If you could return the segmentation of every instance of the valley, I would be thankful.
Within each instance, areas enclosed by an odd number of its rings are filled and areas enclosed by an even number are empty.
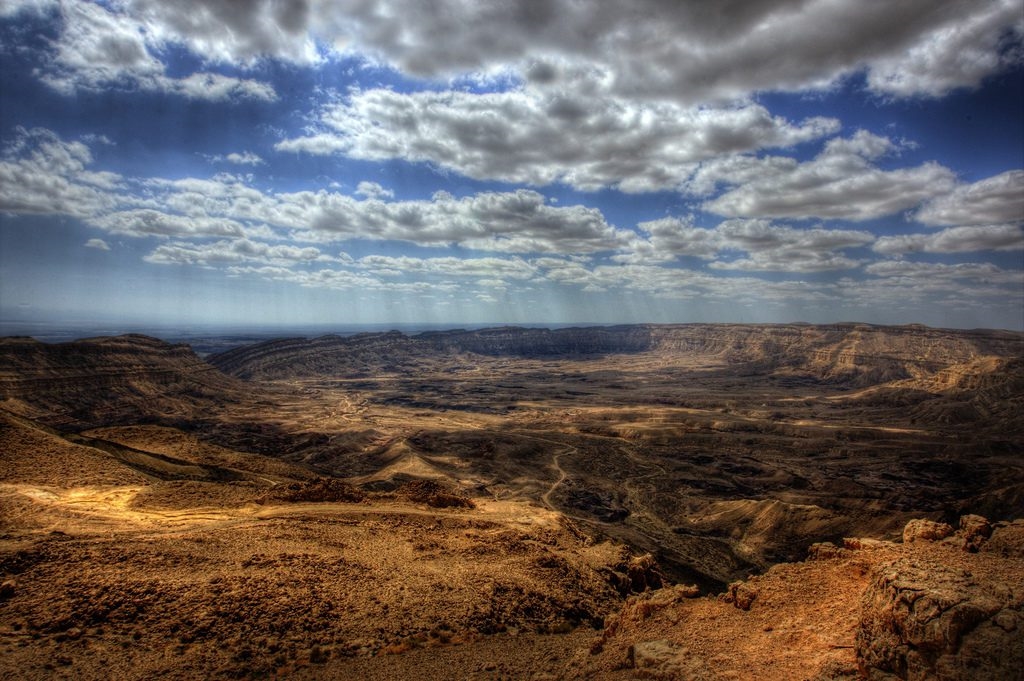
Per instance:
[[[204,669],[226,677],[301,675],[312,669],[341,678],[404,678],[400,658],[412,664],[428,650],[464,670],[464,678],[568,678],[589,668],[577,655],[631,594],[670,584],[687,585],[700,603],[777,564],[803,562],[812,544],[858,537],[897,541],[912,518],[957,524],[961,516],[977,514],[1010,528],[1024,513],[1024,334],[850,325],[679,325],[547,330],[515,328],[274,340],[199,358],[186,347],[135,335],[50,345],[23,338],[0,339],[0,509],[0,564],[11,591],[1,604],[3,657],[25,665],[25,679],[64,673],[97,679],[107,664],[119,664],[126,674],[193,678]],[[844,642],[827,661],[840,679],[850,672],[854,650]],[[514,636],[550,653],[552,660],[537,660]],[[598,664],[597,678],[626,678]],[[482,664],[485,649],[505,666]],[[61,597],[52,599],[45,585],[61,584]]]

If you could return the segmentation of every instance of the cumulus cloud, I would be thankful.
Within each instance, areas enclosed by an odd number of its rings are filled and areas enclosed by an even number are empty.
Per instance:
[[[59,214],[81,217],[97,214],[113,207],[112,191],[120,185],[122,178],[113,173],[88,170],[93,160],[89,148],[80,141],[65,141],[49,130],[16,128],[14,137],[0,155],[0,211],[11,213]]]
[[[60,7],[95,24],[99,11],[142,36],[150,56],[158,45],[180,45],[207,61],[247,68],[264,56],[310,66],[338,54],[358,54],[416,76],[442,80],[466,74],[514,73],[538,86],[563,87],[568,72],[585,82],[572,84],[631,99],[673,100],[686,104],[741,100],[756,92],[827,89],[854,72],[866,72],[868,88],[888,96],[938,96],[958,87],[976,87],[985,77],[1021,60],[1020,42],[1024,27],[1017,0],[906,0],[888,3],[852,0],[728,0],[712,3],[642,0],[625,3],[577,0],[487,2],[396,0],[339,3],[328,0],[252,0],[240,12],[237,0],[123,0],[104,9],[81,0],[64,0]],[[149,59],[136,49],[139,37],[119,29],[117,46],[140,73],[153,70]],[[10,0],[0,10],[5,15],[53,5],[42,0]],[[82,78],[95,80],[94,71],[83,67]],[[102,56],[100,64],[118,69]]]
[[[918,252],[933,253],[958,253],[984,251],[1011,251],[1024,249],[1024,228],[1018,225],[1006,224],[997,225],[973,225],[948,228],[934,234],[916,234],[879,237],[873,246],[874,251],[887,255],[899,255]]]
[[[204,157],[213,163],[227,163],[235,165],[239,165],[258,166],[267,163],[258,155],[247,150],[242,152],[233,152],[226,155],[209,155]]]
[[[552,258],[542,258],[533,261],[542,271],[543,279],[563,285],[579,287],[582,291],[597,293],[614,290],[639,292],[658,298],[681,300],[720,301],[736,304],[763,302],[803,302],[828,299],[831,286],[797,281],[774,282],[754,277],[732,276],[725,277],[702,271],[665,265],[629,263],[615,265],[597,264]]]
[[[878,277],[916,279],[934,282],[967,279],[996,284],[1024,284],[1024,270],[1005,270],[991,263],[929,263],[900,260],[892,260],[873,263],[864,268],[865,272]]]
[[[261,213],[270,223],[295,228],[297,237],[311,241],[337,241],[353,238],[404,241],[426,246],[456,245],[471,249],[511,253],[587,253],[616,250],[626,244],[633,233],[610,226],[599,210],[582,206],[551,206],[541,193],[521,189],[509,192],[485,192],[458,199],[441,194],[428,201],[404,201],[358,200],[340,194],[321,191],[277,195],[272,206]]]
[[[42,81],[61,93],[71,94],[81,89],[128,88],[179,95],[189,98],[222,101],[241,98],[270,101],[277,98],[272,86],[255,80],[239,78],[211,72],[196,72],[183,77],[167,76],[165,65],[157,55],[166,45],[159,33],[149,30],[136,18],[93,3],[70,0],[60,4],[61,18],[60,33],[49,61],[40,71]]]
[[[104,251],[109,251],[110,249],[109,245],[102,239],[96,238],[91,238],[85,243],[85,247],[92,248]]]
[[[194,52],[210,60],[224,62],[251,63],[266,55],[300,64],[313,64],[321,60],[314,36],[313,13],[329,12],[331,4],[305,0],[249,0],[241,8],[236,0],[177,0],[171,3],[160,0],[126,0],[124,6],[130,15],[162,41],[184,43]]]
[[[280,142],[276,149],[322,155],[335,154],[375,161],[393,159],[430,163],[475,179],[546,185],[559,181],[586,191],[612,186],[629,192],[676,188],[692,171],[695,163],[724,154],[788,147],[837,132],[840,122],[830,118],[812,118],[796,124],[769,113],[763,106],[749,103],[726,108],[684,107],[671,103],[645,103],[575,92],[542,92],[532,89],[479,94],[459,91],[401,93],[383,89],[353,92],[345,103],[326,107],[319,118],[324,130]]]
[[[900,97],[917,96],[937,97],[957,88],[976,86],[988,75],[1021,61],[1022,53],[1019,42],[1024,33],[1024,15],[1017,0],[1000,0],[979,4],[958,21],[940,25],[923,35],[914,45],[904,52],[875,60],[868,74],[868,87],[874,91]]]
[[[229,266],[226,271],[233,276],[255,276],[274,281],[294,284],[307,288],[318,288],[348,291],[354,290],[363,292],[382,291],[407,294],[450,293],[458,290],[459,286],[453,282],[435,281],[386,281],[368,274],[347,269],[338,269],[300,270],[277,266],[246,266]]]
[[[177,242],[166,244],[162,244],[144,258],[147,262],[163,264],[182,264],[206,266],[253,262],[265,263],[269,265],[287,265],[293,263],[305,263],[332,258],[321,254],[318,249],[311,247],[302,248],[291,245],[273,245],[242,238],[230,241],[224,240],[211,243],[200,243]]]
[[[87,170],[92,158],[88,147],[80,142],[67,142],[48,130],[23,131],[5,150],[0,166],[0,210],[7,212],[63,214],[83,218],[90,224],[107,232],[131,236],[169,238],[184,237],[281,239],[285,231],[301,242],[328,242],[355,239],[402,241],[425,246],[457,245],[465,248],[510,253],[590,253],[619,250],[627,245],[635,233],[609,225],[600,210],[580,205],[553,205],[539,192],[523,189],[506,192],[483,192],[459,199],[440,191],[431,200],[385,201],[391,191],[372,183],[360,184],[362,195],[376,195],[365,200],[329,191],[282,193],[264,192],[249,185],[244,178],[229,174],[173,180],[150,178],[127,180],[117,175]]]
[[[117,211],[90,218],[90,224],[111,233],[139,237],[145,236],[168,237],[193,236],[216,237],[244,237],[248,231],[246,227],[237,221],[226,218],[209,216],[195,217],[175,214],[148,208],[123,211]]]
[[[9,18],[23,12],[31,12],[39,14],[50,9],[56,4],[56,0],[3,0],[0,4],[0,18]]]
[[[784,0],[699,3],[653,0],[619,3],[571,0],[471,3],[443,0],[426,4],[412,0],[382,0],[348,7],[344,12],[312,10],[311,25],[322,33],[343,38],[352,49],[369,52],[411,74],[435,77],[470,71],[488,71],[515,64],[538,84],[556,82],[559,62],[591,64],[600,74],[599,82],[612,93],[638,98],[673,98],[690,103],[743,97],[755,91],[826,88],[854,71],[867,70],[869,87],[894,96],[935,95],[956,87],[977,85],[983,78],[1019,56],[1003,47],[1008,33],[1018,42],[1022,33],[1019,3],[1011,0],[978,3],[967,0],[907,0],[899,3],[863,2],[856,0]]]
[[[874,241],[874,235],[867,231],[817,228],[801,229],[774,224],[767,220],[728,220],[713,228],[694,227],[691,222],[674,218],[641,223],[637,226],[647,234],[647,238],[634,243],[632,252],[614,257],[615,261],[627,263],[664,261],[679,256],[692,256],[713,261],[708,264],[712,269],[766,271],[811,272],[855,268],[863,262],[841,254],[845,249],[861,247]]]
[[[727,219],[714,226],[697,227],[692,218],[668,218],[640,223],[635,230],[616,227],[598,209],[552,202],[540,192],[528,190],[482,192],[460,198],[441,190],[428,200],[394,200],[390,190],[374,182],[359,183],[354,196],[328,191],[276,192],[253,187],[248,176],[222,173],[206,178],[132,178],[96,171],[87,144],[62,139],[48,130],[19,130],[0,156],[0,209],[6,212],[69,215],[107,233],[156,241],[145,261],[155,264],[215,268],[230,276],[261,278],[303,287],[433,295],[458,293],[464,299],[515,296],[529,288],[568,287],[587,292],[637,293],[653,298],[752,305],[883,305],[895,307],[924,302],[976,301],[978,305],[1003,305],[1021,300],[1022,272],[984,263],[942,264],[894,260],[867,262],[868,246],[886,257],[916,253],[959,253],[980,250],[1020,250],[1024,245],[1020,223],[957,225],[934,233],[875,238],[871,231],[827,226],[797,227],[766,218]],[[714,184],[719,176],[741,185],[815,168],[808,192],[837,168],[850,168],[873,181],[878,173],[892,181],[894,171],[880,171],[875,161],[898,147],[886,138],[862,134],[829,142],[821,156],[803,164],[780,157],[729,156],[730,173],[696,178]],[[992,197],[1012,195],[1016,175],[1011,173],[970,185],[955,185],[924,208],[951,219],[969,208],[999,214],[1006,206]],[[330,253],[325,244],[353,241],[398,242],[432,248],[454,247],[491,253],[426,257],[380,253],[361,257]],[[859,268],[868,280],[807,281],[759,278],[743,272],[814,273]],[[686,257],[705,261],[697,269],[684,266]],[[91,239],[86,246],[102,248],[103,239]]]
[[[521,258],[459,258],[453,257],[417,258],[406,256],[396,256],[373,255],[361,258],[354,262],[355,266],[381,276],[398,276],[412,274],[421,274],[464,277],[486,277],[503,282],[508,279],[523,280],[532,278],[536,273],[536,268]]]
[[[378,199],[393,198],[394,192],[375,182],[363,181],[358,183],[355,195],[373,199]]]
[[[974,314],[987,309],[1006,310],[1011,316],[1018,315],[1024,304],[1024,271],[1002,269],[990,263],[926,263],[897,260],[874,263],[863,268],[870,278],[862,279],[844,278],[836,281],[832,305],[849,305],[869,310],[883,309],[900,312],[906,317],[916,315],[927,309],[945,310],[964,309]]]
[[[950,191],[927,202],[915,215],[916,220],[924,224],[936,226],[957,225],[979,225],[1009,222],[1024,222],[1024,170],[1013,170],[969,184],[962,184]]]
[[[872,162],[885,155],[898,152],[899,146],[887,138],[861,130],[851,137],[831,139],[818,156],[807,163],[784,157],[728,157],[704,163],[687,184],[686,189],[694,195],[711,194],[724,184],[726,191],[701,205],[705,210],[728,217],[795,218],[830,218],[862,221],[899,213],[952,190],[956,178],[951,170],[933,162],[910,168],[883,170]]]

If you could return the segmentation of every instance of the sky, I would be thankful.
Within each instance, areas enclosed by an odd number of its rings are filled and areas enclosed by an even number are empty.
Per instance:
[[[589,0],[0,0],[0,323],[93,321],[145,325],[564,324],[662,322],[862,322],[1024,329],[1024,9],[1019,0],[633,0],[627,3]]]

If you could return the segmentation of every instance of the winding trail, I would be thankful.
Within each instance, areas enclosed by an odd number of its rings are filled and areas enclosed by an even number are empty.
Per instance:
[[[568,476],[567,472],[560,466],[560,458],[565,452],[556,453],[552,458],[551,465],[560,473],[558,478],[541,497],[542,503],[552,510],[557,510],[550,500],[550,498],[555,489],[563,483]]]

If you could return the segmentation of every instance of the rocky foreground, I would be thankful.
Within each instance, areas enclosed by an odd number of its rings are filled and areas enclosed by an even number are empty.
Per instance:
[[[742,679],[939,679],[944,681],[1011,680],[1024,678],[1024,522],[990,524],[980,516],[964,516],[957,531],[943,523],[917,519],[906,526],[903,543],[847,538],[840,547],[826,542],[813,546],[807,562],[779,564],[764,574],[733,585],[718,597],[697,598],[689,587],[673,587],[631,597],[618,614],[608,618],[603,634],[594,641],[588,656],[578,655],[571,678]]]

